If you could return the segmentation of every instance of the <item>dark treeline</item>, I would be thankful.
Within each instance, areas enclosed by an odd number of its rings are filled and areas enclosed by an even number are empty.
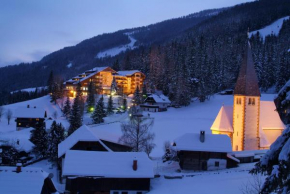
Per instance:
[[[8,94],[8,104],[10,104],[25,101],[41,97],[47,95],[48,93],[47,89],[43,88],[38,89],[37,87],[34,91],[29,91],[31,92],[25,91],[21,91],[21,90],[14,92],[10,92],[12,93]]]

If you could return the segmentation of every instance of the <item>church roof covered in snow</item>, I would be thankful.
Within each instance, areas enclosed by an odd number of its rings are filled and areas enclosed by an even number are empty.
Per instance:
[[[233,107],[231,106],[222,106],[212,126],[211,125],[211,130],[223,131],[226,132],[233,132],[233,118],[232,120],[233,114]]]
[[[205,134],[205,138],[204,142],[200,142],[200,134],[198,133],[188,133],[178,138],[174,141],[176,150],[181,151],[179,150],[188,151],[196,151],[217,152],[224,152],[229,153],[227,152],[232,152],[231,139],[226,135],[221,135]]]
[[[86,151],[81,151],[71,150],[66,153],[66,157],[64,162],[63,173],[64,176],[87,176],[94,177],[117,178],[154,178],[153,163],[144,152],[108,152]],[[137,159],[137,171],[133,170],[133,161]]]
[[[247,47],[240,70],[236,85],[235,87],[234,94],[238,95],[255,96],[260,96],[259,86],[258,85],[258,81],[254,65],[250,43],[248,41]]]
[[[284,129],[286,128],[284,124],[281,120],[277,111],[276,112],[276,107],[273,101],[261,101],[260,104],[260,128],[264,129],[262,130],[269,129],[275,129],[279,130]]]
[[[4,166],[6,167],[0,167],[0,193],[3,194],[19,194],[21,193],[38,194],[42,193],[42,189],[46,178],[47,178],[49,174],[44,171],[40,168],[30,167],[22,167],[22,168],[21,172],[17,173],[16,171],[16,167],[8,167]],[[53,190],[56,190],[55,189],[53,185]]]

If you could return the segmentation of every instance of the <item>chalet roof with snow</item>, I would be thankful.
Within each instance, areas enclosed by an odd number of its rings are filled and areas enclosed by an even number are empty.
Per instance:
[[[14,115],[12,115],[16,118],[43,118],[44,120],[45,116],[45,110],[43,108],[39,108],[35,107],[37,108],[31,107],[30,108],[24,107],[19,107],[14,111]]]
[[[81,151],[71,150],[66,153],[66,157],[64,163],[63,172],[63,176],[79,176],[83,177],[86,176],[93,177],[116,178],[154,178],[153,163],[148,157],[146,153],[142,152],[108,152],[86,151]],[[133,169],[133,160],[137,160],[137,169],[135,172]]]
[[[165,95],[161,94],[152,94],[146,98],[145,101],[146,102],[150,100],[154,100],[156,102],[154,103],[159,103],[170,104],[171,102]]]
[[[258,81],[254,65],[250,43],[248,42],[246,51],[244,55],[243,61],[241,66],[239,74],[235,88],[234,93],[236,95],[255,96],[260,96],[260,92],[258,84]]]
[[[198,133],[188,133],[178,138],[174,141],[175,145],[176,146],[174,146],[177,151],[194,151],[215,152],[223,152],[227,153],[232,152],[231,139],[226,135],[221,135],[205,134],[205,138],[204,142],[200,142],[200,134]]]
[[[116,75],[117,76],[130,76],[136,73],[140,73],[144,74],[138,70],[129,70],[127,71],[118,71]]]
[[[211,130],[215,130],[227,132],[233,132],[233,118],[232,120],[233,114],[233,107],[231,106],[222,106],[212,126],[211,125]]]
[[[58,145],[58,157],[62,156],[76,144],[80,141],[87,142],[99,142],[102,147],[106,150],[110,152],[112,152],[112,150],[102,141],[106,141],[111,142],[117,144],[124,145],[118,142],[119,138],[119,136],[105,132],[101,132],[96,129],[92,129],[84,125],[78,129],[74,132]]]
[[[0,193],[3,194],[22,194],[20,193],[38,194],[42,193],[42,189],[46,178],[47,178],[49,174],[41,169],[42,168],[28,167],[22,167],[22,168],[21,172],[17,173],[16,172],[16,167],[0,167]],[[53,192],[56,192],[54,185],[52,184],[52,188]]]

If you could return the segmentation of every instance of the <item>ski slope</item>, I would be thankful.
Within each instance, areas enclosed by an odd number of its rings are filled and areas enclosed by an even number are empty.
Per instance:
[[[283,23],[284,20],[288,20],[289,18],[289,16],[287,16],[282,18],[281,18],[277,20],[271,24],[259,30],[253,31],[249,33],[249,37],[251,37],[253,35],[257,34],[257,32],[259,32],[262,39],[265,40],[265,37],[272,34],[273,35],[278,36],[283,24]]]
[[[131,34],[133,33],[125,33],[125,35],[127,35],[130,40],[130,43],[109,49],[98,53],[96,57],[97,58],[112,57],[117,55],[121,53],[121,52],[125,52],[127,49],[132,50],[136,48],[138,48],[133,45],[135,44],[137,40],[132,37]]]

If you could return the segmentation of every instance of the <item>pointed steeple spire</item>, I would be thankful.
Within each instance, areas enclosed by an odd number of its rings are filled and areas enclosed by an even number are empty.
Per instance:
[[[260,96],[260,92],[258,84],[258,81],[256,73],[252,56],[251,46],[249,41],[248,40],[247,47],[246,52],[245,52],[242,64],[237,81],[234,92],[235,95],[256,96]]]

